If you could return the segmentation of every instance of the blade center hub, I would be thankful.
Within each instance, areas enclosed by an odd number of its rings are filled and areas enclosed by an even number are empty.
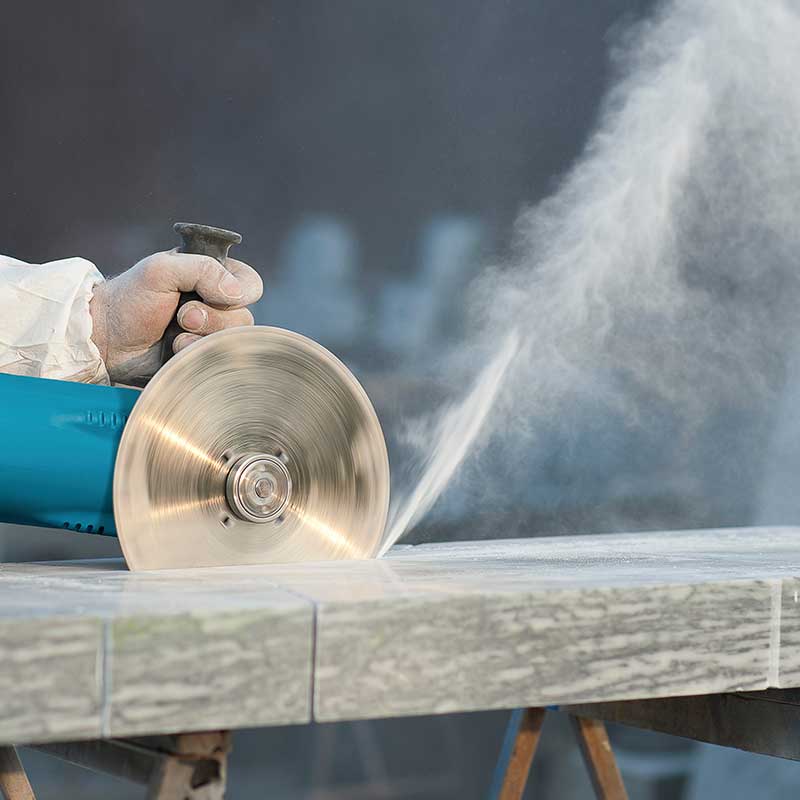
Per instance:
[[[226,496],[231,509],[236,516],[246,521],[260,523],[278,520],[288,506],[292,492],[292,481],[288,470],[282,460],[276,456],[267,454],[252,454],[237,459],[230,468],[226,482]]]

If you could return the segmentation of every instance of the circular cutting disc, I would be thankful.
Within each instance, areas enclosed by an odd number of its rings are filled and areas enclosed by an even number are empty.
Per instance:
[[[177,354],[158,371],[137,401],[125,427],[116,459],[113,492],[117,532],[130,569],[147,569],[373,557],[376,553],[383,533],[389,502],[389,468],[385,441],[376,414],[362,387],[346,367],[322,346],[299,334],[273,327],[241,327],[212,334]],[[236,494],[256,512],[281,515],[259,523],[243,519],[232,510],[230,500],[232,468]]]

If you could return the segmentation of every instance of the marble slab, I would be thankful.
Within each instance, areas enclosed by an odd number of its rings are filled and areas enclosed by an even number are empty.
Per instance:
[[[781,593],[781,603],[776,621],[776,626],[779,630],[780,644],[779,655],[774,664],[774,673],[771,677],[771,686],[775,688],[795,688],[800,687],[800,577],[783,578]]]
[[[54,613],[46,618],[32,618],[21,624],[4,616],[0,620],[0,739],[5,743],[98,737],[101,733],[102,669],[99,655],[102,651],[103,635],[102,624],[95,620]]]
[[[731,530],[550,538],[428,545],[396,549],[383,561],[352,564],[346,569],[334,564],[272,567],[271,576],[275,583],[312,599],[317,609],[317,628],[314,697],[315,718],[324,721],[536,705],[712,693],[777,686],[782,581],[800,573],[800,529],[741,529]]]
[[[0,742],[40,741],[277,724],[451,712],[544,704],[603,702],[800,685],[800,528],[762,528],[469,542],[396,548],[382,560],[129,573],[120,561],[0,565]]]
[[[141,573],[129,573],[118,559],[110,563],[21,564],[0,566],[0,742],[34,742],[308,722],[311,717],[311,679],[313,636],[313,604],[275,586],[262,574],[222,580],[201,570]]]

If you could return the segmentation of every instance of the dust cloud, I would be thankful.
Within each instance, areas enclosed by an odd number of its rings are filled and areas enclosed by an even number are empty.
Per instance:
[[[405,423],[403,439],[415,455],[406,485],[393,486],[393,504],[382,553],[420,521],[465,463],[480,460],[488,445],[502,450],[507,471],[569,407],[589,400],[600,413],[621,414],[629,425],[647,424],[653,408],[669,409],[684,437],[720,404],[736,408],[762,402],[780,385],[787,335],[797,330],[800,259],[800,15],[796,3],[780,0],[676,0],[661,5],[652,17],[616,34],[610,51],[615,76],[585,150],[548,199],[520,214],[510,257],[483,272],[468,295],[472,337],[442,370],[453,385],[469,385],[464,395],[429,416]]]

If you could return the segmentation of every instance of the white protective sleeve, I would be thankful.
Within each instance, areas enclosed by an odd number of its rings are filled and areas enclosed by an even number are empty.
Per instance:
[[[89,306],[94,287],[103,281],[102,275],[92,263],[81,258],[72,258],[41,264],[29,264],[0,254],[0,372],[90,383],[109,383],[108,375],[98,349],[91,340],[92,322]]]

